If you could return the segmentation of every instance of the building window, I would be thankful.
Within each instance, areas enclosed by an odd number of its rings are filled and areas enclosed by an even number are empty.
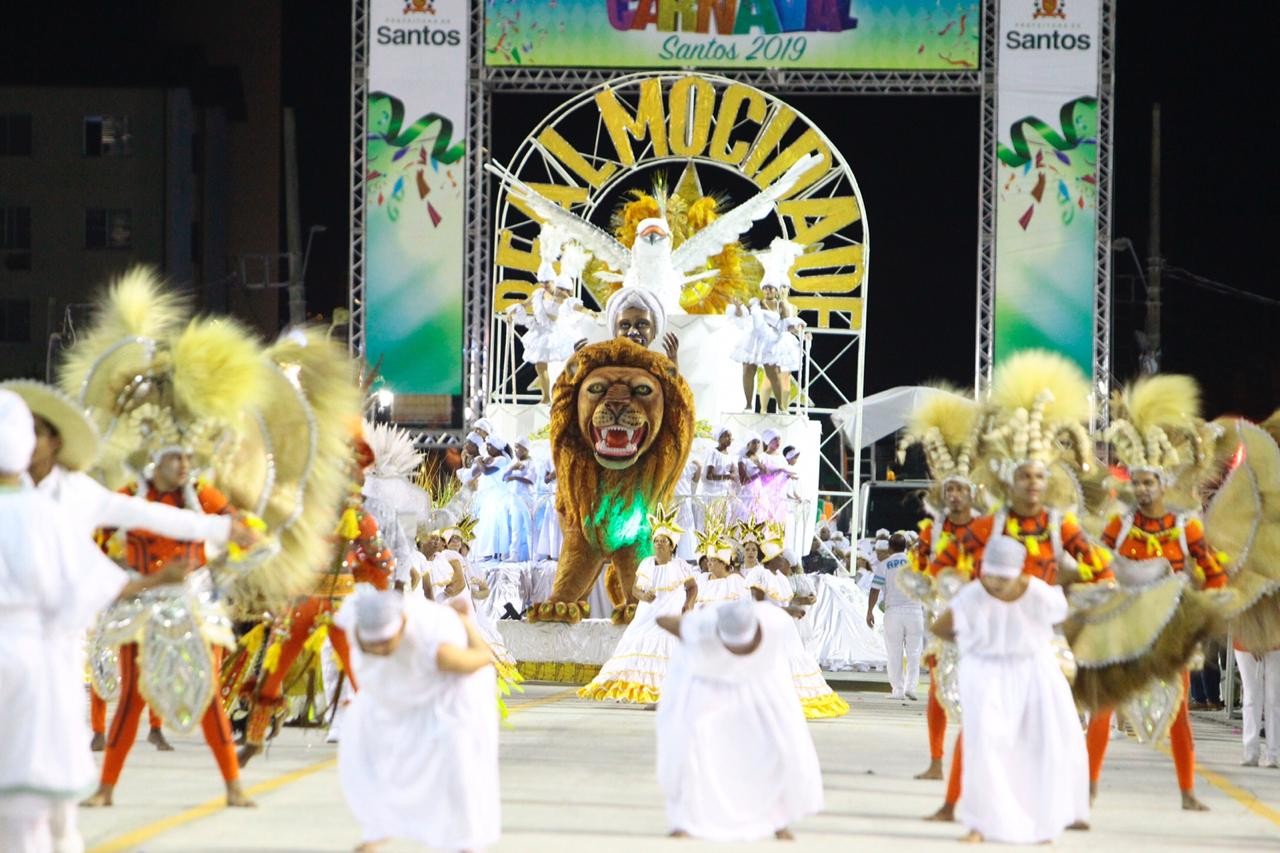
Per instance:
[[[85,116],[84,121],[84,151],[86,156],[95,157],[128,156],[132,154],[132,139],[129,128],[128,116]]]
[[[9,114],[0,116],[0,156],[30,156],[32,152],[32,117],[28,114]]]
[[[85,219],[85,248],[90,249],[127,249],[131,247],[131,211],[127,209],[87,209]]]
[[[3,257],[4,267],[10,270],[31,270],[31,211],[29,207],[0,207],[0,253]]]
[[[0,301],[0,342],[7,343],[29,343],[31,339],[30,329],[31,305],[30,300],[23,300],[5,299]]]

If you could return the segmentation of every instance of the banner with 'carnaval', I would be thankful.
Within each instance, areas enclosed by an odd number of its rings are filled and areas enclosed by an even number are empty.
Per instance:
[[[381,376],[396,395],[396,418],[435,421],[449,413],[453,397],[462,394],[464,318],[466,141],[469,3],[465,0],[369,0],[365,199],[365,349],[370,366],[381,360]]]
[[[961,70],[978,68],[981,27],[981,0],[486,0],[485,63],[494,66],[641,68],[778,68],[852,70]]]
[[[1058,352],[1075,361],[1087,376],[1092,376],[1096,274],[1098,52],[1100,39],[1100,0],[1003,0],[1000,7],[998,66],[994,356],[997,363],[1017,351],[1038,347]]]

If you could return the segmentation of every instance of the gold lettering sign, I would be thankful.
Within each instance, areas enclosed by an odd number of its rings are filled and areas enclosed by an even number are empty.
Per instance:
[[[865,280],[864,224],[856,183],[850,170],[817,126],[785,103],[750,86],[700,74],[671,74],[627,79],[586,93],[556,113],[525,145],[512,161],[521,164],[520,179],[560,206],[605,228],[607,209],[620,201],[621,189],[639,184],[631,175],[664,164],[682,169],[690,160],[714,169],[728,169],[762,188],[770,186],[794,164],[812,153],[820,159],[776,207],[783,235],[812,248],[792,268],[793,303],[812,326],[861,326],[863,284]],[[497,226],[493,306],[499,312],[532,292],[532,274],[539,268],[536,215],[515,202]],[[684,20],[718,17],[733,4],[710,0],[683,0],[659,5],[658,27],[673,27]]]

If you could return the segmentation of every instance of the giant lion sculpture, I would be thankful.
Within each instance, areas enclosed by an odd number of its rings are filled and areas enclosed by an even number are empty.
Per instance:
[[[585,600],[607,559],[614,566],[608,588],[615,607],[615,619],[630,603],[637,565],[651,551],[648,512],[672,496],[691,448],[696,421],[692,393],[670,359],[626,339],[618,338],[584,347],[571,357],[554,387],[550,416],[550,437],[558,481],[556,505],[563,531],[563,544],[551,598],[530,608],[529,621],[577,622],[588,613]]]

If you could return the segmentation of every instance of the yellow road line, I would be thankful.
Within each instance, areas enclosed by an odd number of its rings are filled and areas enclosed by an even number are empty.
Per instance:
[[[1242,805],[1248,810],[1280,827],[1280,812],[1262,802],[1252,793],[1236,785],[1224,776],[1213,771],[1206,770],[1197,763],[1195,772],[1212,785]],[[1160,744],[1160,751],[1172,759],[1172,752],[1167,744]]]
[[[90,849],[87,853],[122,853],[164,833],[227,809],[224,797],[218,797],[174,815],[152,822]],[[252,797],[272,792],[308,776],[336,767],[337,759],[331,758],[270,779],[248,788],[246,794]],[[576,689],[570,689],[552,695],[514,705],[509,708],[510,716],[534,707],[551,704],[576,696]]]
[[[1263,803],[1252,793],[1237,786],[1229,780],[1218,773],[1197,768],[1197,773],[1214,786],[1241,804],[1247,809],[1280,827],[1280,811]]]

